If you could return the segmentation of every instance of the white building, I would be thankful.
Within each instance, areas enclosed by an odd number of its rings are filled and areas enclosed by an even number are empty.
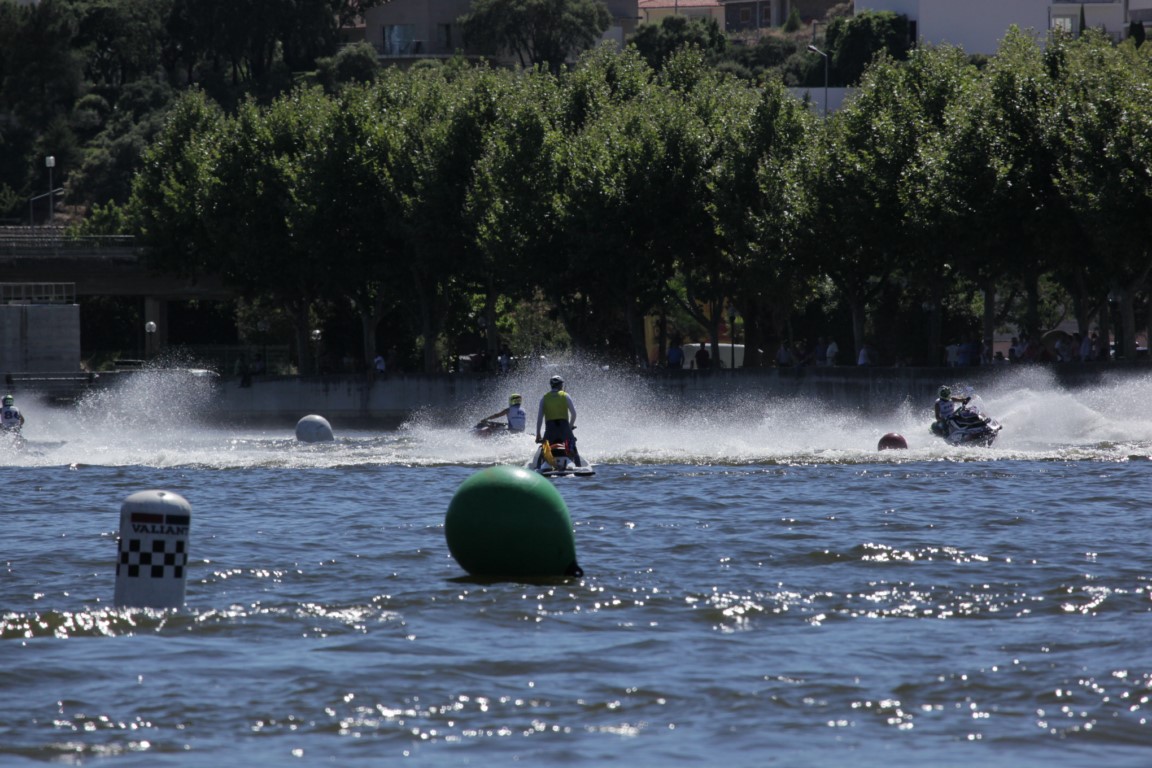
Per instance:
[[[995,54],[1010,25],[1015,25],[1025,31],[1031,31],[1042,41],[1052,29],[1057,29],[1074,34],[1080,31],[1082,18],[1085,27],[1103,30],[1116,41],[1126,38],[1129,24],[1133,21],[1152,23],[1152,0],[1084,0],[1080,2],[1063,2],[1055,0],[891,0],[855,0],[855,12],[890,11],[907,16],[912,23],[914,38],[925,43],[956,45],[969,54]]]

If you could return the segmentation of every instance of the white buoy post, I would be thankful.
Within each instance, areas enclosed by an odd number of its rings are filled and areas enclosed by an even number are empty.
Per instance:
[[[163,608],[178,608],[184,606],[191,509],[190,504],[180,495],[164,490],[150,490],[131,494],[121,506],[115,594],[115,604],[119,607]]]

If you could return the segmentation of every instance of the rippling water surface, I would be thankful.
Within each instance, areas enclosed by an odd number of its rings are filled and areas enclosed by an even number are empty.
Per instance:
[[[460,483],[485,465],[523,463],[533,447],[527,438],[482,441],[466,435],[469,422],[494,409],[482,402],[454,428],[415,421],[394,432],[340,431],[333,445],[297,444],[292,429],[206,430],[168,393],[130,392],[68,412],[28,405],[30,451],[6,456],[0,500],[0,765],[417,765],[1042,766],[1148,766],[1152,760],[1152,606],[1149,588],[1152,421],[1143,417],[1152,382],[1135,379],[1068,394],[1035,372],[1009,378],[983,397],[1006,428],[993,449],[950,449],[927,438],[928,404],[905,404],[884,415],[832,412],[816,403],[746,399],[679,408],[616,385],[604,375],[571,376],[583,453],[597,465],[596,477],[555,481],[571,513],[583,578],[529,583],[471,580],[446,551],[443,526],[447,504]],[[135,491],[159,488],[180,493],[193,507],[187,606],[167,613],[112,607],[120,504]],[[877,439],[890,430],[907,435],[911,450],[876,452]]]

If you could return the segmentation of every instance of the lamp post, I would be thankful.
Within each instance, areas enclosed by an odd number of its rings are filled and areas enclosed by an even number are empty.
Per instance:
[[[54,156],[49,155],[45,159],[45,165],[48,170],[49,180],[49,189],[48,193],[49,199],[49,221],[51,224],[54,220],[54,200],[53,171],[56,162]]]
[[[265,370],[259,373],[264,373],[268,371],[267,338],[267,334],[269,327],[268,320],[262,319],[257,322],[257,329],[261,337],[262,345],[262,353],[261,362]]]
[[[157,324],[152,321],[145,322],[144,329],[146,334],[145,357],[146,361],[150,361],[154,351],[155,337],[157,330]]]
[[[821,50],[814,45],[811,44],[806,47],[811,52],[816,53],[824,59],[824,100],[823,109],[824,117],[827,117],[828,111],[828,93],[829,71],[829,57],[827,53]]]
[[[736,332],[735,329],[735,321],[737,314],[736,308],[733,304],[729,303],[728,312],[730,343],[730,365],[731,369],[735,370],[735,360],[734,345]]]
[[[319,328],[312,330],[310,335],[314,345],[314,361],[315,373],[319,376],[320,370],[320,344],[322,337],[322,332]]]

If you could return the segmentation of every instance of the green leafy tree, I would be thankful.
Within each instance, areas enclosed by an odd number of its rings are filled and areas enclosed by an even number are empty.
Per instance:
[[[714,18],[690,18],[678,15],[665,17],[657,24],[641,24],[630,40],[650,67],[658,71],[676,51],[684,47],[697,47],[713,60],[722,55],[728,49],[728,40]]]
[[[218,250],[209,230],[212,188],[216,183],[218,147],[225,135],[224,114],[202,92],[192,91],[180,97],[175,104],[162,131],[143,153],[141,165],[134,179],[128,207],[128,217],[145,246],[149,264],[160,271],[192,278],[207,274],[220,274],[225,268],[223,254]]]
[[[504,336],[517,335],[522,343],[531,339],[533,331],[523,326],[533,322],[530,313],[523,313],[514,325],[515,314],[507,308],[534,304],[539,289],[532,279],[555,251],[562,190],[560,185],[564,140],[559,127],[560,103],[559,86],[552,76],[539,72],[509,79],[500,118],[491,125],[485,136],[483,152],[475,164],[473,181],[468,190],[464,213],[469,238],[474,241],[477,252],[478,285],[483,297],[482,313],[486,321],[488,352],[496,352]],[[526,351],[541,352],[539,348],[529,347]],[[497,312],[502,303],[506,311]]]
[[[1055,175],[1056,186],[1092,244],[1091,261],[1105,269],[1120,300],[1122,352],[1130,360],[1136,355],[1134,304],[1137,293],[1145,287],[1152,264],[1152,176],[1147,159],[1152,156],[1152,108],[1147,97],[1152,91],[1152,59],[1131,46],[1115,47],[1102,34],[1089,30],[1076,40],[1055,43],[1065,49],[1058,110],[1053,129],[1059,153]]]
[[[873,60],[880,54],[885,54],[897,61],[906,59],[911,47],[915,41],[911,39],[908,17],[889,11],[858,13],[850,17],[837,17],[829,23],[826,34],[827,51],[831,57],[832,79],[839,85],[851,85],[857,83]]]
[[[342,86],[349,83],[367,83],[373,81],[379,73],[380,67],[375,49],[368,42],[360,42],[343,48],[333,56],[317,58],[317,79],[326,92],[334,93]]]
[[[902,261],[907,244],[900,198],[901,183],[924,129],[914,96],[898,63],[884,57],[868,71],[857,97],[810,134],[802,160],[796,207],[803,219],[796,231],[796,245],[803,258],[811,258],[830,279],[849,308],[857,353],[866,339],[869,306],[881,296]]]
[[[722,152],[710,187],[713,191],[712,214],[729,259],[731,275],[731,297],[743,318],[745,366],[758,366],[763,362],[755,350],[765,347],[769,334],[779,337],[789,336],[790,320],[797,307],[810,302],[818,272],[797,259],[792,246],[797,221],[790,203],[796,191],[798,154],[815,121],[807,107],[788,93],[779,79],[771,79],[755,91],[744,87],[733,93],[734,83],[717,93],[718,100],[733,107],[716,122],[725,135],[721,140]]]
[[[491,53],[507,52],[519,58],[521,66],[542,65],[556,73],[570,57],[592,46],[610,25],[611,17],[606,5],[600,0],[473,0],[471,12],[460,18],[466,41]]]

